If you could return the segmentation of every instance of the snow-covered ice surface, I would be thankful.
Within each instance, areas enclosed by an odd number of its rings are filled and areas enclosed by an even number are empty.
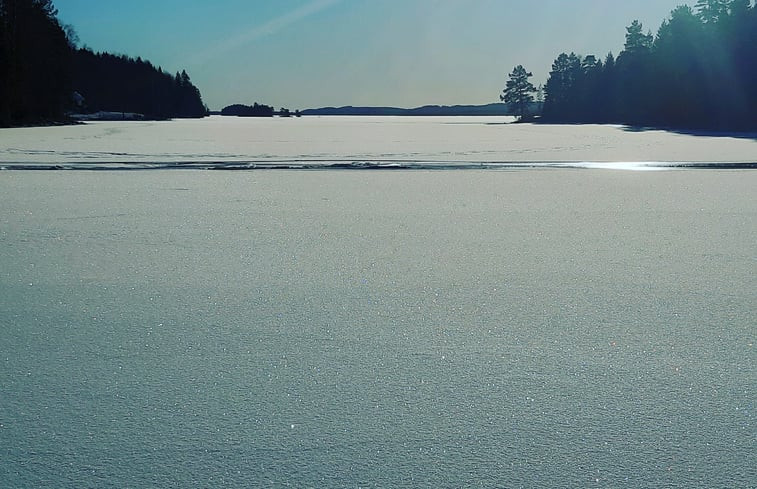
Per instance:
[[[261,171],[0,171],[0,488],[184,487],[269,488],[756,488],[755,429],[757,262],[757,171],[673,171],[656,173],[557,169],[546,171]]]
[[[81,168],[150,167],[247,168],[333,166],[351,168],[383,166],[409,168],[449,168],[556,165],[647,169],[671,165],[734,164],[753,167],[757,161],[757,134],[699,134],[639,129],[610,125],[554,125],[510,124],[512,117],[358,117],[233,118],[217,116],[199,120],[131,122],[91,122],[83,125],[56,127],[0,129],[0,167],[8,169],[34,167]]]

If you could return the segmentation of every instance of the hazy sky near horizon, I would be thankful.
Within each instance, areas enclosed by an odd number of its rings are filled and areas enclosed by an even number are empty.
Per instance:
[[[625,27],[638,18],[653,34],[675,6],[694,1],[674,0],[546,0],[531,2],[517,0],[164,0],[54,0],[61,22],[74,25],[82,44],[94,49],[144,58],[172,73],[185,68],[211,110],[235,103],[263,103],[295,109],[328,106],[357,105],[413,107],[422,105],[483,104],[497,101],[509,73],[519,63],[534,73],[534,84],[545,82],[553,60],[561,51],[604,56],[610,51],[617,55],[624,43]]]

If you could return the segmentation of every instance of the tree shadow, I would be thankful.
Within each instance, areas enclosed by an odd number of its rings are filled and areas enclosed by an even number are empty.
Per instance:
[[[508,125],[520,125],[539,124],[538,118],[530,118],[526,119],[522,119],[510,121],[490,122],[486,122],[482,124],[489,126]]]
[[[541,120],[540,118],[528,119],[530,120],[515,121],[481,122],[477,121],[455,122],[445,122],[445,124],[455,124],[480,125],[493,126],[526,125],[532,124],[537,126],[542,125],[567,126],[585,126],[594,125],[615,127],[626,132],[636,133],[660,131],[684,135],[709,137],[745,139],[757,140],[757,132],[753,131],[735,131],[704,129],[690,129],[659,126],[641,126],[616,123],[596,122],[557,122]]]
[[[624,131],[638,133],[652,131],[661,131],[684,135],[708,137],[728,138],[749,139],[757,141],[757,132],[741,131],[714,130],[710,129],[690,129],[666,127],[644,126],[623,125],[621,126]]]

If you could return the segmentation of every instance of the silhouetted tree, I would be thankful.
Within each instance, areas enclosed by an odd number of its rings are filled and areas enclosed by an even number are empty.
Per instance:
[[[64,31],[56,17],[57,13],[51,0],[0,0],[0,125],[8,125],[34,123],[42,121],[55,121],[63,119],[63,112],[70,98],[70,47]]]
[[[597,122],[616,122],[618,119],[618,114],[619,96],[618,92],[616,62],[614,55],[610,51],[605,58],[604,65],[601,70],[599,86],[594,95],[598,109],[598,113]]]
[[[562,52],[554,62],[545,89],[546,93],[543,116],[556,121],[571,122],[578,118],[577,112],[580,106],[580,101],[576,100],[582,73],[581,60],[575,53],[567,54]]]
[[[642,24],[635,19],[626,29],[626,40],[623,51],[619,54],[616,64],[616,82],[622,96],[617,101],[618,116],[624,121],[634,124],[644,124],[645,105],[644,100],[649,96],[652,83],[652,79],[655,75],[651,65],[651,50],[654,38],[651,33],[644,34]]]
[[[534,75],[526,70],[522,65],[517,65],[509,75],[510,79],[506,82],[506,86],[500,99],[514,108],[516,113],[520,120],[528,117],[531,105],[534,101],[533,95],[536,91],[535,87],[527,80]]]

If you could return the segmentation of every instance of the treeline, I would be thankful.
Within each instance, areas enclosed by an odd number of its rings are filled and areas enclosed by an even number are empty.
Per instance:
[[[202,100],[200,92],[191,82],[185,70],[173,76],[152,65],[149,61],[105,53],[95,53],[88,49],[76,49],[73,54],[72,86],[76,92],[82,96],[81,108],[89,112],[103,110],[122,112],[136,112],[155,119],[203,117],[208,111]]]
[[[199,92],[185,72],[172,76],[142,60],[79,49],[73,28],[60,24],[52,0],[0,0],[0,126],[48,123],[65,121],[67,112],[98,111],[138,112],[152,118],[186,117],[201,117],[207,113]]]
[[[240,104],[235,104],[224,107],[219,114],[226,116],[249,117],[272,117],[277,114],[280,117],[299,117],[303,114],[298,110],[293,112],[286,108],[281,107],[277,113],[273,106],[262,104],[255,102],[252,106]]]
[[[251,106],[240,104],[235,104],[224,107],[221,111],[221,115],[228,116],[253,117],[274,117],[274,107],[255,102],[253,106]]]
[[[65,31],[56,18],[57,13],[51,0],[0,0],[0,126],[56,121],[61,119],[66,108],[70,102],[71,86],[70,68],[71,58],[71,47]]]
[[[551,122],[586,123],[613,123],[724,130],[757,130],[757,6],[752,6],[750,0],[698,0],[695,9],[685,5],[676,8],[654,36],[635,20],[627,29],[624,49],[615,59],[611,53],[603,61],[592,55],[560,54],[553,64],[546,86],[542,119]]]

